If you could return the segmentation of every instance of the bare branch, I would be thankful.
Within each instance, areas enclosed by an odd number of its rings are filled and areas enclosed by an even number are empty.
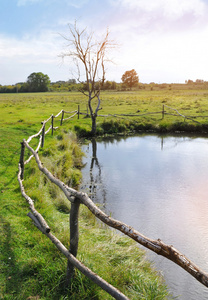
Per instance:
[[[108,50],[115,47],[115,43],[109,39],[109,32],[108,28],[105,35],[100,41],[96,40],[94,36],[94,32],[88,33],[87,32],[86,28],[79,30],[76,21],[73,26],[69,25],[70,37],[63,36],[65,40],[69,42],[67,51],[61,54],[62,59],[67,56],[72,58],[75,65],[77,69],[78,77],[78,81],[81,82],[81,68],[84,69],[85,77],[85,82],[87,86],[87,91],[80,90],[84,95],[88,96],[88,104],[92,121],[92,129],[91,133],[95,135],[96,129],[96,119],[100,104],[100,99],[99,97],[101,88],[104,84],[106,71],[105,70],[105,63],[111,61],[106,58],[107,49]],[[93,109],[91,100],[95,98],[97,99],[97,104],[95,110]]]

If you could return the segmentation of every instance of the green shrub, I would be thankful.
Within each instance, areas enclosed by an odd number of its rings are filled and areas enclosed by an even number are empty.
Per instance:
[[[79,125],[76,125],[75,124],[74,129],[76,133],[79,137],[86,137],[90,136],[90,130],[89,132],[86,128]]]
[[[112,120],[104,120],[104,122],[100,125],[102,129],[105,134],[109,134],[126,133],[128,130],[129,132],[128,124],[129,126],[129,121],[114,119],[110,119]]]

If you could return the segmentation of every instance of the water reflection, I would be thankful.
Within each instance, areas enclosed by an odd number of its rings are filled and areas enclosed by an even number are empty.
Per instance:
[[[182,137],[160,137],[152,135],[145,135],[136,137],[122,138],[118,140],[104,140],[100,142],[93,141],[91,145],[83,146],[83,150],[88,152],[87,164],[83,172],[83,188],[92,193],[93,200],[103,205],[107,213],[111,213],[113,217],[128,224],[152,239],[161,238],[166,244],[173,244],[177,249],[188,257],[204,270],[208,272],[208,216],[208,203],[207,199],[208,189],[208,164],[207,160],[208,146],[208,140],[204,138]],[[147,250],[148,257],[154,261],[157,268],[163,273],[168,284],[174,295],[182,295],[180,299],[208,299],[208,293],[207,289],[179,267],[166,259]]]
[[[97,198],[98,198],[97,194],[98,188],[99,185],[99,190],[101,193],[103,207],[105,207],[106,197],[106,191],[105,186],[102,181],[102,168],[99,163],[97,156],[97,143],[95,139],[92,139],[91,142],[92,149],[92,153],[90,167],[89,173],[90,183],[86,185],[85,184],[85,188],[89,185],[88,189],[89,189],[88,195],[89,194],[91,198],[91,199],[95,201],[95,203]]]

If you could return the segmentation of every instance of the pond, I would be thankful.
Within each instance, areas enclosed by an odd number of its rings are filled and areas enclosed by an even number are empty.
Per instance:
[[[132,137],[113,139],[94,140],[87,145],[83,145],[83,150],[86,154],[84,160],[86,164],[83,170],[83,181],[81,189],[87,192],[95,203],[99,203],[102,209],[113,217],[133,227],[141,233],[152,239],[160,239],[168,245],[172,245],[196,264],[204,271],[208,273],[208,142],[208,138],[202,137],[165,136],[149,135],[141,135]],[[163,257],[161,257],[140,245],[139,247],[146,249],[147,258],[153,262],[156,269],[162,274],[171,293],[179,299],[187,300],[208,299],[208,289],[177,265]]]

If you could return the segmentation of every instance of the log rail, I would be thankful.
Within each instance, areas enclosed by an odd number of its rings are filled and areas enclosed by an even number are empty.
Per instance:
[[[78,114],[79,118],[80,110],[78,107],[78,111],[66,112],[62,110],[55,116],[51,116],[47,120],[42,122],[42,126],[38,133],[31,136],[26,140],[24,139],[21,143],[21,151],[19,165],[18,179],[21,192],[23,197],[25,198],[29,205],[30,211],[28,215],[33,221],[34,225],[54,243],[54,245],[68,258],[68,265],[67,267],[68,275],[72,277],[74,267],[78,268],[81,272],[102,288],[104,290],[116,299],[129,299],[117,289],[108,283],[76,259],[76,257],[78,246],[78,213],[80,204],[84,205],[101,221],[111,227],[121,232],[143,246],[158,254],[163,256],[172,261],[190,274],[201,283],[207,287],[208,287],[208,274],[203,271],[184,255],[172,246],[166,244],[159,239],[155,240],[149,238],[128,225],[110,217],[97,207],[86,193],[80,192],[70,187],[54,176],[47,168],[43,166],[38,154],[38,150],[43,147],[45,135],[51,130],[52,131],[58,127],[54,127],[54,119],[61,115],[60,125],[62,125],[63,121],[71,118]],[[23,185],[24,173],[24,167],[33,157],[35,158],[38,168],[50,181],[58,186],[64,193],[67,199],[71,202],[70,227],[70,248],[68,251],[65,247],[51,232],[50,228],[40,213],[35,209],[34,202],[26,193]],[[34,150],[29,144],[33,138],[36,138],[39,137],[39,142],[37,148]],[[24,162],[24,157],[25,147],[31,152],[31,156],[26,160]],[[45,130],[45,124],[51,120],[51,124],[48,130]],[[74,114],[70,117],[64,119],[64,113],[69,113]]]

